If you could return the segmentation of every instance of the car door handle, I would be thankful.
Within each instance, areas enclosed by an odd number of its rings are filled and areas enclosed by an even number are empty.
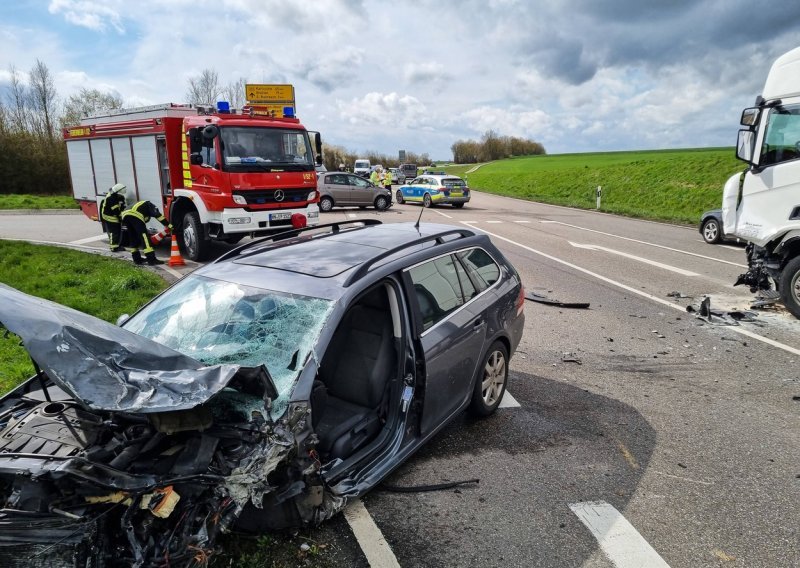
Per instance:
[[[483,328],[484,322],[482,318],[477,318],[473,323],[473,328],[475,331],[479,331],[482,326]]]

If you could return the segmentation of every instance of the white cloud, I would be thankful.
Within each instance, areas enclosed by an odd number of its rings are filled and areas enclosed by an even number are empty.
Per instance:
[[[116,8],[119,4],[119,0],[106,0],[99,2],[88,0],[51,0],[47,10],[52,14],[58,14],[62,13],[67,21],[75,25],[101,32],[105,31],[109,25],[122,35],[125,31],[119,12]]]
[[[536,139],[553,126],[553,118],[542,110],[525,110],[517,108],[501,108],[484,106],[464,112],[459,118],[467,128],[479,135],[489,130],[493,130],[499,134],[504,135],[531,138]]]
[[[427,81],[433,81],[437,82],[448,78],[449,74],[445,73],[445,67],[441,63],[435,62],[424,62],[422,63],[408,63],[404,66],[403,75],[406,82],[411,84],[418,83],[423,83]]]
[[[359,99],[353,99],[347,102],[343,101],[337,101],[337,106],[341,119],[353,125],[377,125],[382,126],[389,125],[396,127],[408,126],[417,122],[426,114],[426,107],[415,97],[408,95],[400,95],[394,92],[385,94],[377,92],[371,92]]]

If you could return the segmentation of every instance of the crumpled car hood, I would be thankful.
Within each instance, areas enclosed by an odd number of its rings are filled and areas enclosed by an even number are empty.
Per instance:
[[[240,367],[228,364],[209,366],[160,344],[94,317],[49,301],[28,295],[0,283],[0,323],[20,338],[31,357],[55,384],[94,410],[152,413],[191,409],[207,401],[227,386]]]

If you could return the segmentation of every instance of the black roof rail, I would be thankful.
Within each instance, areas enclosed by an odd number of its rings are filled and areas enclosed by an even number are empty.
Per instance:
[[[327,228],[331,228],[330,234],[338,234],[343,227],[352,226],[356,227],[361,226],[363,227],[382,224],[381,220],[373,219],[355,219],[339,222],[312,226],[284,231],[269,235],[247,243],[225,253],[214,261],[213,264],[229,259],[253,247],[270,242],[274,242],[295,236],[307,231],[322,229]],[[254,250],[253,253],[259,252]]]
[[[460,238],[465,238],[475,236],[475,233],[468,229],[454,229],[430,235],[410,241],[386,251],[362,263],[347,279],[344,283],[345,288],[364,277],[369,271],[371,267],[379,261],[408,248],[434,240],[438,244],[442,244],[445,236],[456,235]]]

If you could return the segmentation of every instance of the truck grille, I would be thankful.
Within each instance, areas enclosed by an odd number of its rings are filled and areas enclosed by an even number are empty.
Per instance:
[[[244,197],[248,205],[259,205],[306,202],[308,194],[314,189],[304,188],[297,189],[287,189],[236,191],[232,193],[235,195],[240,195]],[[283,192],[283,199],[279,201],[276,198],[276,192]]]

